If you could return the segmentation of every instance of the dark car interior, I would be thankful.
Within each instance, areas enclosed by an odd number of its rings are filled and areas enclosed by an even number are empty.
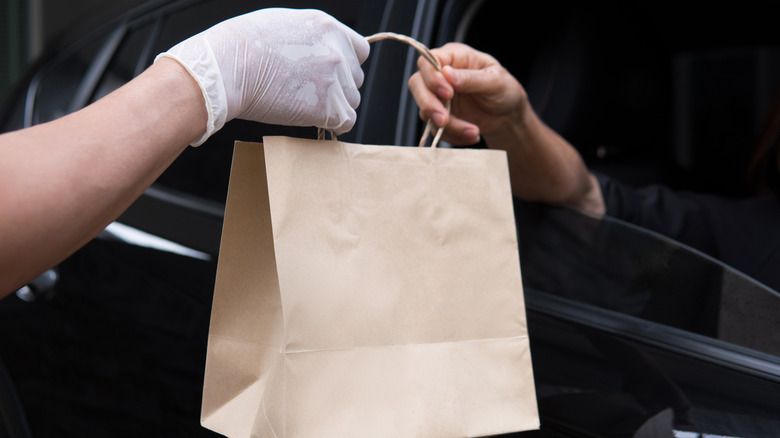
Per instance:
[[[384,30],[406,34],[432,47],[461,40],[493,55],[523,83],[535,108],[545,122],[576,146],[590,167],[634,186],[657,183],[727,196],[743,196],[755,190],[746,177],[749,160],[771,114],[769,109],[780,79],[780,37],[768,5],[669,9],[642,1],[591,5],[578,2],[524,2],[518,15],[496,0],[250,1],[180,0],[148,2],[113,21],[71,30],[35,64],[0,111],[3,132],[44,123],[83,107],[121,86],[146,68],[157,53],[221,20],[265,6],[322,8],[365,36]],[[664,237],[617,220],[598,220],[567,210],[518,202],[516,211],[533,359],[542,429],[516,436],[685,436],[683,432],[733,436],[774,436],[780,433],[780,312],[780,294],[718,261]],[[314,128],[288,128],[234,120],[199,148],[189,148],[117,222],[187,249],[187,253],[142,246],[114,226],[39,280],[0,302],[0,437],[219,436],[199,426],[199,415],[207,332],[233,141],[261,141],[264,135],[316,136]],[[418,55],[407,47],[387,40],[371,47],[356,127],[339,140],[368,144],[415,145],[422,131],[415,104],[405,87]]]
[[[619,2],[594,5],[537,2],[523,6],[523,14],[534,25],[526,25],[495,2],[487,2],[475,12],[463,40],[494,55],[523,82],[538,112],[547,123],[580,149],[590,165],[635,185],[661,182],[679,188],[738,196],[750,190],[745,180],[748,160],[759,137],[780,77],[780,52],[772,18],[758,7],[720,8],[679,7],[670,9],[640,2]]]

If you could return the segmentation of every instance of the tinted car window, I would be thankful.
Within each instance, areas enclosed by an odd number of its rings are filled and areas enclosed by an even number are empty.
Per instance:
[[[540,411],[549,414],[547,429],[559,427],[576,435],[591,430],[598,437],[620,432],[613,416],[619,413],[626,422],[636,421],[636,427],[666,408],[669,416],[656,424],[677,429],[728,436],[770,436],[780,425],[775,411],[780,401],[780,318],[780,295],[739,272],[677,242],[610,217],[598,219],[570,210],[521,202],[516,210],[532,352]]]
[[[658,234],[610,217],[595,219],[567,209],[552,209],[540,211],[527,204],[517,210],[521,240],[521,249],[526,285],[561,297],[731,343],[780,357],[780,298],[777,292],[742,273],[698,251]]]

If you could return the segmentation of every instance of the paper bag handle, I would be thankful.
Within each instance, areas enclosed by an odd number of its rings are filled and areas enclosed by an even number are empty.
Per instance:
[[[366,40],[370,43],[382,40],[391,39],[405,43],[415,48],[422,57],[428,61],[435,67],[437,71],[441,71],[441,65],[439,61],[430,51],[425,45],[408,36],[390,32],[381,32],[366,37]],[[432,121],[428,119],[422,137],[418,146],[423,147],[427,141],[432,131],[435,127]],[[439,127],[431,143],[431,148],[435,148],[439,141],[444,131],[444,127]],[[325,140],[325,130],[322,128],[318,128],[318,140]],[[444,101],[446,110],[449,112],[451,103],[449,100]],[[331,138],[336,141],[336,136],[331,130]]]

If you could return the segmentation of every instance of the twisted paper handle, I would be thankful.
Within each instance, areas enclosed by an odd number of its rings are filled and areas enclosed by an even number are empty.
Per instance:
[[[428,61],[435,67],[437,71],[441,71],[441,64],[425,45],[408,36],[390,32],[380,32],[365,38],[370,43],[387,39],[391,39],[405,43],[415,48],[422,57]],[[426,126],[419,144],[420,148],[424,146],[432,131],[435,127],[432,121],[428,120]],[[439,141],[443,133],[444,127],[439,127],[430,147],[435,148]],[[318,140],[325,140],[325,130],[322,128],[318,128]],[[446,110],[449,112],[451,103],[448,99],[445,103]],[[331,137],[334,141],[337,139],[334,133],[331,130]]]

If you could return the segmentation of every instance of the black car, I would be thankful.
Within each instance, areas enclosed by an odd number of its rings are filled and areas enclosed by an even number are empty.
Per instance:
[[[573,2],[522,3],[519,7],[495,0],[272,1],[228,0],[151,1],[109,23],[73,32],[79,38],[62,40],[34,65],[2,110],[3,132],[42,123],[79,109],[131,80],[171,45],[226,18],[266,6],[311,7],[325,10],[364,35],[387,30],[408,35],[431,47],[458,40],[495,55],[524,85],[542,119],[578,147],[590,167],[633,185],[655,183],[731,196],[746,193],[743,171],[780,75],[780,40],[767,6],[740,5],[727,9],[672,9],[636,2],[590,5]],[[598,219],[570,210],[517,201],[516,213],[541,430],[516,435],[578,437],[722,436],[751,437],[780,436],[780,296],[776,291],[699,251],[638,226],[609,217]],[[217,436],[198,425],[209,316],[233,142],[279,134],[314,138],[315,130],[272,126],[235,120],[199,148],[189,148],[129,210],[96,239],[42,277],[0,303],[0,437],[135,436]],[[416,107],[405,85],[416,67],[417,53],[402,44],[381,41],[372,47],[355,128],[340,140],[368,144],[415,145],[422,130]]]

